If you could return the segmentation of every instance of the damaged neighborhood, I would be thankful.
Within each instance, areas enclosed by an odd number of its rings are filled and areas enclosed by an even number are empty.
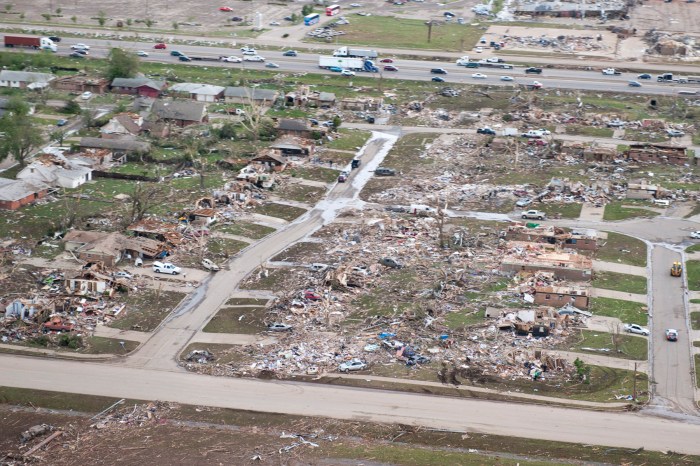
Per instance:
[[[695,464],[700,454],[696,443],[700,372],[700,90],[698,12],[692,0],[466,2],[374,1],[361,4],[228,2],[232,7],[197,4],[201,18],[179,5],[148,13],[154,19],[130,20],[115,6],[55,5],[45,17],[19,4],[8,4],[0,16],[5,49],[0,54],[0,360],[0,399],[4,404],[87,412],[80,426],[18,412],[7,437],[2,436],[3,464],[86,464],[117,451],[111,444],[92,451],[83,442],[105,445],[116,432],[132,450],[121,461],[143,461],[139,430],[155,437],[152,453],[166,456],[180,424],[214,425],[212,437],[177,459],[184,464],[230,464],[373,460],[380,464],[481,464],[498,464],[504,452],[530,462],[556,457],[573,464]],[[543,424],[568,416],[571,428],[526,434],[511,416],[526,416],[553,407]],[[478,406],[495,416],[481,429],[475,417],[458,425],[451,416]],[[80,393],[85,404],[26,401],[50,392]],[[432,462],[385,453],[389,445],[433,453]],[[251,437],[230,446],[220,430],[225,423]],[[537,439],[569,443],[570,453],[524,444]],[[433,419],[426,419],[433,399],[446,400]],[[105,377],[123,381],[118,389],[101,385]],[[397,413],[385,401],[401,394]],[[614,448],[591,453],[583,444]],[[505,437],[525,442],[505,449]],[[226,391],[241,390],[241,399],[231,400]],[[427,411],[411,415],[411,402]]]

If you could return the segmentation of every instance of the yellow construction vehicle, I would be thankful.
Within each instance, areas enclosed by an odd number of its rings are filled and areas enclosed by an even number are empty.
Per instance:
[[[680,277],[682,274],[682,266],[680,262],[674,262],[670,270],[670,272],[671,276],[676,277]]]

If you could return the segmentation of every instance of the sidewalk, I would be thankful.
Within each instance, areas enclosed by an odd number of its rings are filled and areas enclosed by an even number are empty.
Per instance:
[[[613,368],[633,371],[635,367],[635,362],[637,365],[637,370],[645,373],[649,373],[649,368],[648,361],[632,360],[584,352],[556,351],[548,350],[547,354],[561,358],[573,363],[577,358],[588,364]]]
[[[590,288],[590,297],[599,297],[615,299],[636,302],[642,304],[648,304],[648,299],[646,295],[637,294],[599,288]]]
[[[91,360],[96,360],[96,361],[116,358],[117,356],[113,354],[89,354],[79,353],[72,351],[62,351],[38,348],[34,348],[8,344],[0,344],[0,349],[3,349],[13,351],[30,353],[34,353],[38,356],[52,357],[66,359]]]
[[[593,260],[593,269],[597,271],[602,271],[619,273],[624,274],[634,275],[646,277],[648,272],[646,267],[634,266],[626,264]]]
[[[97,325],[94,332],[94,336],[116,339],[134,341],[141,343],[145,342],[150,337],[151,333],[149,332],[142,332],[127,330],[122,330],[102,325]]]

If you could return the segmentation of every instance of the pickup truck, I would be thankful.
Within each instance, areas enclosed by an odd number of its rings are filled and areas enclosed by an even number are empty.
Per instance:
[[[530,138],[534,138],[536,139],[541,138],[544,136],[551,134],[551,132],[547,130],[539,129],[535,130],[530,130],[526,132],[521,134],[522,137]]]
[[[530,210],[522,212],[521,217],[523,219],[531,219],[544,220],[546,217],[546,213],[536,210]]]
[[[171,263],[164,263],[157,261],[152,264],[153,270],[156,273],[164,273],[168,274],[177,275],[181,272],[181,269]]]
[[[602,74],[605,75],[621,75],[622,73],[614,68],[607,68],[602,70]]]

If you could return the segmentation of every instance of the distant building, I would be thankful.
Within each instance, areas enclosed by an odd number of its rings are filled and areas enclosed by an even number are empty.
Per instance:
[[[73,75],[69,76],[58,77],[51,82],[51,86],[55,89],[71,92],[76,92],[80,93],[87,92],[91,92],[95,94],[103,94],[109,86],[110,82],[104,78],[95,78],[82,75]]]
[[[551,306],[559,308],[568,304],[580,309],[588,309],[589,303],[589,296],[588,287],[578,286],[535,286],[534,300],[535,304]]]
[[[252,102],[258,105],[264,105],[271,106],[276,100],[279,95],[279,91],[273,90],[256,88],[240,87],[226,87],[224,93],[224,99],[226,103],[233,104],[237,104],[250,105]]]
[[[136,95],[147,97],[156,98],[166,89],[166,82],[153,80],[149,78],[115,78],[111,84],[111,89],[113,93]]]
[[[0,209],[11,210],[16,210],[25,205],[30,204],[46,196],[49,186],[41,183],[37,183],[20,180],[15,180],[0,178]]]
[[[2,70],[0,73],[0,87],[4,87],[28,89],[39,89],[47,87],[49,84],[55,78],[52,74],[22,71]]]
[[[195,124],[200,124],[208,121],[208,117],[206,104],[199,102],[176,100],[157,100],[153,105],[151,110],[152,114],[160,121],[180,127],[184,127]]]
[[[202,102],[214,102],[223,99],[225,87],[206,84],[192,83],[179,83],[170,86],[169,90],[173,93],[186,96],[187,97]]]

